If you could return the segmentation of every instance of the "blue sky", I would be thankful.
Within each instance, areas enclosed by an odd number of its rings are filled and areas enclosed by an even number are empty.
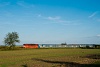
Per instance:
[[[87,44],[100,44],[100,0],[0,0],[0,44],[4,44],[3,43],[4,38],[8,32],[14,32],[12,31],[18,32],[21,42],[18,44],[22,45],[24,43],[61,43],[65,42],[69,44],[69,43],[73,43],[80,44],[78,43]]]

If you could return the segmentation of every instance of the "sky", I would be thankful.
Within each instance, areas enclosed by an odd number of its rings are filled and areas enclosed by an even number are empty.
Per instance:
[[[19,38],[21,42],[19,43],[17,43],[17,45],[21,45],[25,43],[30,43],[47,44],[58,44],[65,43],[65,42],[69,44],[100,44],[100,0],[0,0],[0,44],[3,45],[4,43],[4,38],[5,38],[7,33],[10,32],[17,32],[19,36]]]

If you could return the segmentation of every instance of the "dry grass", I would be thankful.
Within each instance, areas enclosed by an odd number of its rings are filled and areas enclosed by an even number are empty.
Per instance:
[[[0,51],[0,67],[80,67],[85,66],[83,67],[88,66],[86,67],[91,66],[95,66],[94,63],[96,62],[100,62],[100,59],[93,59],[85,57],[86,55],[95,54],[100,54],[100,49],[27,49],[25,50],[6,51]],[[98,65],[96,66],[100,65],[99,63],[95,65]]]

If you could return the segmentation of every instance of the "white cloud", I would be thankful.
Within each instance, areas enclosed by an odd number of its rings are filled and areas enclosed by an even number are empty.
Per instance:
[[[55,22],[56,23],[63,25],[79,25],[78,21],[79,23],[79,20],[62,20],[60,16],[55,16],[57,17],[47,17],[48,20],[51,20]]]
[[[100,37],[100,34],[98,34],[97,37]]]
[[[87,37],[85,38],[100,38],[100,34],[96,35]]]
[[[57,24],[61,24],[61,25],[79,25],[80,23],[79,23],[79,20],[62,20],[60,16],[55,16],[56,17],[48,16],[48,17],[43,16],[41,14],[38,14],[38,16],[39,18],[46,19],[46,20],[53,21],[51,23],[57,23]],[[45,24],[48,24],[48,23],[45,23]],[[50,22],[49,23],[50,23]]]
[[[42,17],[41,13],[40,15],[39,13],[37,17]]]
[[[17,4],[18,5],[25,8],[31,8],[35,6],[32,4],[31,5],[23,1],[18,1]]]
[[[10,5],[10,2],[2,2],[4,3],[0,3],[0,7],[2,7]]]
[[[62,23],[60,24],[65,25],[80,25],[79,20],[72,20],[74,21],[71,20],[69,21],[65,21]]]
[[[90,18],[94,17],[98,12],[99,11],[97,11],[93,13],[88,17]]]
[[[53,17],[50,16],[45,19],[52,20],[60,20],[60,17],[59,16]]]
[[[49,16],[48,17],[44,16],[43,16],[40,14],[38,14],[37,17],[44,19],[51,20],[55,21],[53,20],[57,21],[55,20],[60,20],[60,17],[58,16],[53,17]]]

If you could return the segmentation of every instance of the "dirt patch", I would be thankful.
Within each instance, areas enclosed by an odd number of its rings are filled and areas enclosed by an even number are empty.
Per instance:
[[[100,54],[91,54],[84,57],[85,58],[96,59],[100,59]]]

